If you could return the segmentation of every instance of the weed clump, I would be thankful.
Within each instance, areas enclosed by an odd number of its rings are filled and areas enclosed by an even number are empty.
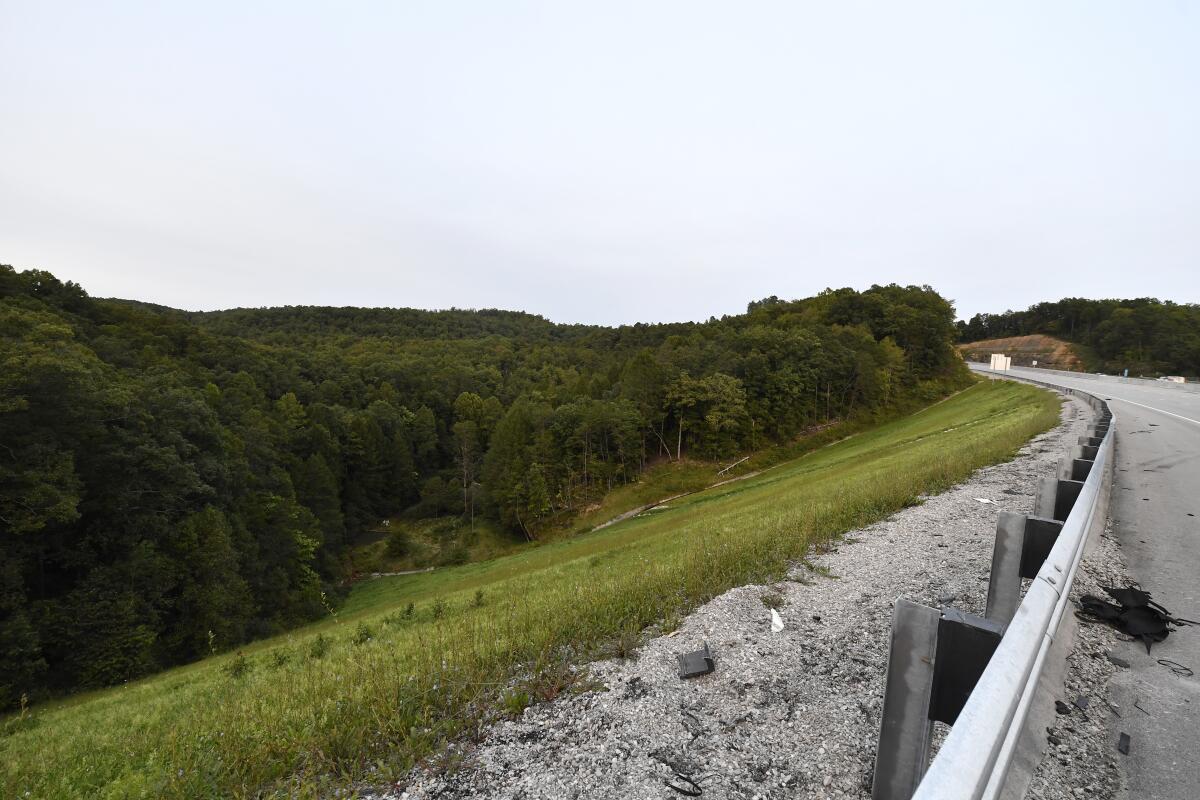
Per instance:
[[[764,606],[768,608],[777,610],[783,607],[784,603],[784,597],[777,591],[762,593],[760,599]]]
[[[518,718],[531,703],[531,699],[529,693],[523,689],[515,688],[504,693],[501,698],[501,708],[507,715]]]
[[[320,634],[309,643],[308,654],[311,659],[320,659],[327,655],[331,647],[330,641],[324,634]]]
[[[374,638],[374,631],[364,622],[359,622],[355,630],[353,641],[355,645],[362,645]]]
[[[252,661],[245,656],[243,652],[239,650],[232,659],[223,665],[222,669],[227,676],[233,679],[240,679],[248,675],[253,671],[254,665]]]

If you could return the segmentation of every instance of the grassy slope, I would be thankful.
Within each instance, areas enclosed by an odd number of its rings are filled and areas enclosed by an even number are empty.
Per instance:
[[[776,578],[812,544],[880,518],[960,480],[982,465],[1010,457],[1026,439],[1057,421],[1057,402],[1051,394],[1008,382],[985,382],[913,416],[873,429],[752,478],[672,502],[669,509],[495,560],[418,575],[374,580],[357,588],[340,617],[246,649],[253,670],[238,679],[227,674],[235,655],[218,656],[147,680],[37,709],[28,720],[7,719],[0,741],[0,782],[9,794],[39,797],[236,796],[265,791],[306,795],[373,773],[381,783],[476,721],[484,708],[518,708],[530,697],[551,697],[568,683],[562,663],[592,657],[657,620],[679,615],[733,586]],[[369,627],[374,638],[355,645],[359,621]],[[317,636],[331,645],[320,657],[312,653]],[[520,674],[516,688],[503,689],[512,674]],[[398,610],[414,603],[410,618]]]
[[[413,520],[393,516],[389,521],[389,526],[371,531],[364,540],[351,551],[350,558],[355,575],[364,575],[375,572],[394,572],[437,567],[446,564],[453,553],[460,552],[462,560],[457,563],[485,561],[505,555],[527,545],[500,528],[498,524],[483,518],[476,519],[473,532],[468,523],[456,517],[441,517]],[[388,552],[389,538],[397,534],[405,536],[409,544],[406,555],[395,556]]]

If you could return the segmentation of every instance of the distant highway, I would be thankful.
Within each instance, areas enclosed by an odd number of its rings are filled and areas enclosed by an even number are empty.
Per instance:
[[[1128,383],[1101,376],[1075,377],[1033,368],[1013,368],[1008,373],[1091,392],[1107,400],[1116,418],[1115,469],[1110,512],[1131,575],[1176,617],[1200,620],[1200,394],[1166,386]],[[1195,800],[1200,794],[1200,627],[1183,627],[1147,654],[1142,643],[1119,643],[1115,654],[1132,663],[1131,670],[1118,670],[1113,680],[1113,698],[1122,716],[1112,727],[1130,734],[1132,743],[1126,764],[1130,798],[1153,800]],[[1183,678],[1156,661],[1167,658],[1192,669],[1195,675]]]

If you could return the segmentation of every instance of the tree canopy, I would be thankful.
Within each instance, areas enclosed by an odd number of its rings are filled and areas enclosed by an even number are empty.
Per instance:
[[[885,413],[902,400],[931,399],[965,379],[953,349],[953,308],[929,287],[876,286],[862,292],[840,288],[797,302],[772,298],[751,304],[747,313],[706,322],[606,327],[559,324],[519,312],[298,307],[191,313],[128,301],[100,300],[46,272],[0,266],[0,708],[28,695],[113,684],[304,623],[339,601],[349,576],[348,548],[383,517],[395,515],[489,515],[520,537],[534,537],[550,521],[575,512],[657,461],[694,457],[717,459],[790,438],[829,420]]]
[[[968,342],[1033,334],[1048,334],[1085,346],[1084,358],[1094,367],[1115,373],[1129,368],[1131,374],[1200,376],[1200,305],[1174,303],[1153,298],[1092,300],[1081,298],[1067,298],[1059,301],[1039,303],[1023,311],[1007,311],[995,314],[977,314],[968,321],[957,322],[959,341]]]

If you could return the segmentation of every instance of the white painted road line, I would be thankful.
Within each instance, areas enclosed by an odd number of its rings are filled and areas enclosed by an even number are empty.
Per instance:
[[[1137,406],[1160,413],[1168,415],[1200,426],[1200,421],[1193,419],[1171,412],[1159,408],[1112,396],[1104,399],[1109,399],[1131,404]],[[1103,396],[1102,392],[1096,392],[1096,394]]]

